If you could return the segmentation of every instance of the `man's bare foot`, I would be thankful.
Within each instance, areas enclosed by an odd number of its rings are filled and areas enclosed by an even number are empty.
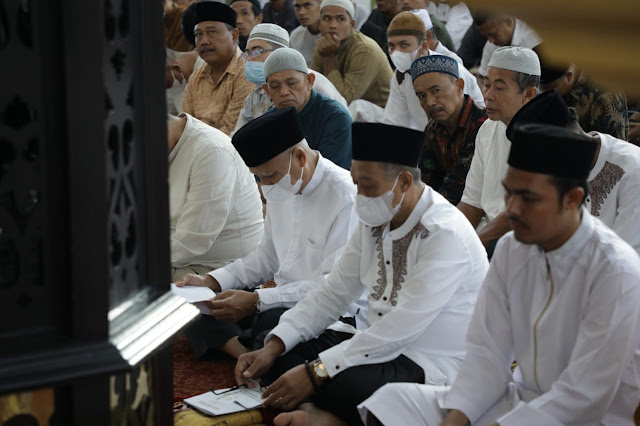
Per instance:
[[[218,349],[222,350],[221,351],[232,357],[237,359],[241,355],[245,353],[250,352],[250,350],[240,343],[237,336],[230,339]]]
[[[274,425],[279,426],[304,426],[308,425],[321,426],[337,426],[346,425],[346,423],[341,419],[326,411],[320,410],[311,403],[304,403],[299,406],[299,410],[279,414],[274,420]]]
[[[300,410],[295,411],[282,413],[275,417],[273,422],[275,426],[303,426],[310,425],[310,413],[306,411]]]

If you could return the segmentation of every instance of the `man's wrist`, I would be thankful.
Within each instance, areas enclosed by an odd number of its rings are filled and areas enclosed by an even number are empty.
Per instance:
[[[259,293],[257,292],[253,292],[253,302],[254,312],[259,313],[260,313],[259,300],[260,302]]]
[[[273,336],[267,343],[264,347],[264,350],[271,355],[274,359],[281,355],[285,351],[286,347],[283,341],[277,336]]]
[[[464,426],[469,424],[469,419],[462,411],[455,409],[451,409],[448,413],[441,425],[442,426]]]
[[[217,280],[210,275],[206,274],[204,277],[204,282],[206,286],[212,290],[217,293],[220,293],[222,290],[220,285]]]

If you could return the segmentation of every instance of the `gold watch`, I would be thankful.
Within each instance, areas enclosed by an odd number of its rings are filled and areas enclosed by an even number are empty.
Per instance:
[[[320,384],[327,380],[329,377],[327,372],[323,363],[320,359],[318,359],[314,361],[312,370],[316,383]]]

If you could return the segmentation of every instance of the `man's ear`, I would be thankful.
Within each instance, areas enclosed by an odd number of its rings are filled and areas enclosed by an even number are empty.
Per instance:
[[[420,45],[418,53],[418,56],[415,58],[417,59],[424,56],[428,56],[429,54],[429,45],[427,40],[425,39]]]
[[[405,192],[409,190],[409,189],[413,184],[413,178],[412,174],[408,171],[404,171],[400,173],[398,180],[398,185],[402,191],[403,192]]]
[[[354,29],[355,29],[356,21],[352,19],[351,22],[351,28]]]
[[[538,95],[539,91],[539,90],[532,86],[528,86],[524,91],[524,99],[527,101],[524,103],[528,102],[533,99]]]
[[[239,38],[239,31],[237,28],[233,28],[235,29],[231,30],[232,39],[234,43],[234,44],[238,44]]]
[[[306,77],[309,84],[309,87],[312,88],[316,79],[315,73],[309,72]]]
[[[462,78],[458,78],[455,82],[456,88],[457,88],[459,93],[464,93],[465,82]]]
[[[584,189],[580,187],[574,187],[565,193],[563,200],[563,208],[566,210],[573,210],[578,208],[581,204],[584,197],[585,193]]]
[[[306,152],[302,149],[298,148],[294,148],[292,152],[293,152],[293,157],[297,159],[300,163],[301,167],[305,167],[305,166],[307,162]]]
[[[265,91],[270,98],[270,96],[269,89],[267,84],[265,83],[263,83],[262,86],[263,90],[265,90]]]
[[[260,13],[256,18],[257,23],[256,24],[256,25],[261,24],[264,18],[262,13]]]

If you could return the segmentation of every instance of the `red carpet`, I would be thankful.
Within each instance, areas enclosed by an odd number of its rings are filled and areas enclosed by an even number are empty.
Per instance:
[[[229,357],[221,360],[207,361],[198,361],[195,357],[187,338],[181,334],[173,341],[173,373],[174,401],[179,401],[192,396],[204,393],[211,388],[216,389],[234,386],[235,384],[234,374],[235,360]]]

